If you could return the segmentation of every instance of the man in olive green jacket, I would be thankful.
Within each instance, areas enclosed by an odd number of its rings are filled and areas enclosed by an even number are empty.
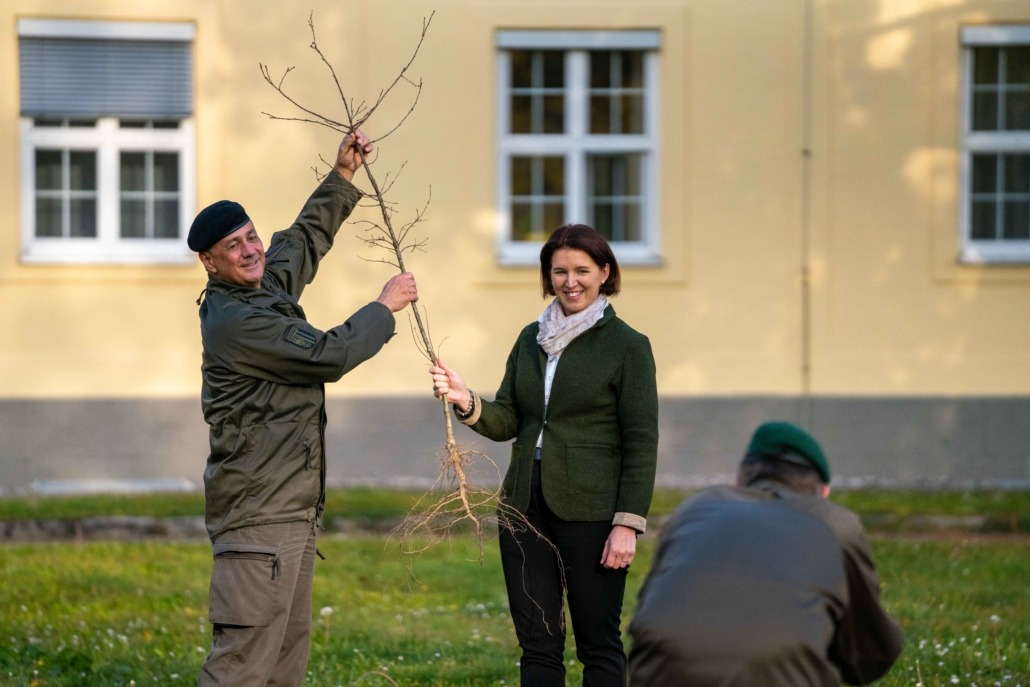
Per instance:
[[[297,299],[315,276],[320,259],[331,249],[335,234],[362,194],[350,183],[364,153],[371,152],[371,143],[358,131],[342,140],[335,165],[308,200],[293,226],[274,234],[267,254],[250,218],[238,203],[223,200],[205,208],[191,225],[188,242],[210,275],[200,306],[203,359],[202,407],[210,430],[210,454],[205,472],[206,524],[213,543],[214,565],[211,579],[209,620],[213,625],[213,645],[201,673],[199,685],[299,685],[304,681],[310,644],[311,594],[317,530],[321,524],[325,495],[325,427],[324,386],[376,354],[394,334],[394,314],[418,298],[414,279],[408,272],[389,279],[377,300],[359,309],[346,322],[323,332],[308,323]]]
[[[902,651],[903,631],[880,604],[880,580],[860,521],[854,513],[827,501],[831,471],[820,446],[807,432],[788,422],[771,422],[757,428],[738,471],[738,486],[709,487],[686,500],[663,527],[652,567],[640,592],[638,606],[631,624],[630,687],[833,687],[842,683],[864,685],[885,675]]]

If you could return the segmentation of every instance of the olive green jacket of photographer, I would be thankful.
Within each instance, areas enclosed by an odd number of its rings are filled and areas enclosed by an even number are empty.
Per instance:
[[[572,521],[609,521],[643,531],[653,491],[657,458],[658,432],[658,407],[655,364],[649,340],[618,318],[610,304],[597,324],[573,340],[559,357],[545,413],[544,383],[547,355],[537,343],[538,322],[528,325],[521,332],[507,360],[504,377],[493,401],[478,399],[471,416],[463,421],[478,433],[496,441],[514,440],[508,469],[503,481],[503,503],[523,513],[529,505],[534,449],[543,430],[541,480],[545,502],[558,517]]]

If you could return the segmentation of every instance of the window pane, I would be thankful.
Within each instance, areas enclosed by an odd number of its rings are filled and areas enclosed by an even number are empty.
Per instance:
[[[513,88],[528,88],[532,86],[532,52],[524,50],[514,50],[510,52],[511,76],[511,84]]]
[[[559,201],[536,204],[522,203],[513,203],[513,241],[526,241],[543,242],[559,226],[564,223],[564,203]]]
[[[178,153],[153,153],[154,169],[154,181],[153,183],[155,191],[178,191],[179,187],[178,160]]]
[[[992,154],[973,154],[972,193],[995,193],[997,190],[997,156]]]
[[[145,119],[135,119],[121,118],[119,121],[119,128],[135,128],[158,129],[178,129],[180,126],[180,119],[165,119],[161,120]]]
[[[94,238],[97,236],[96,228],[96,200],[92,198],[70,199],[70,237]]]
[[[998,126],[998,116],[997,93],[993,90],[985,91],[981,91],[973,94],[973,129],[978,131],[987,130],[996,130]]]
[[[603,236],[609,241],[613,241],[613,227],[612,208],[608,205],[595,205],[592,209],[592,216],[590,220],[591,225]]]
[[[621,203],[607,204],[599,203],[593,207],[593,217],[594,227],[610,241],[639,241],[641,237],[640,224],[640,209],[638,204],[634,203],[627,204]]]
[[[544,214],[540,235],[536,238],[539,240],[546,240],[555,229],[564,224],[564,202],[550,202],[545,204],[543,208]]]
[[[179,234],[178,220],[179,210],[179,204],[177,200],[165,199],[155,201],[154,206],[154,238],[163,239],[171,239],[178,238]]]
[[[996,84],[999,80],[998,68],[999,56],[999,49],[992,47],[978,47],[973,49],[974,69],[974,83],[979,84]]]
[[[642,213],[640,203],[627,204],[623,209],[625,214],[624,221],[624,235],[621,240],[628,241],[640,241],[643,239],[642,224]]]
[[[996,207],[994,201],[973,201],[972,206],[971,229],[971,238],[974,240],[992,240],[996,238]]]
[[[560,95],[548,95],[543,98],[543,133],[552,134],[559,134],[563,133],[565,129],[564,122],[564,96]]]
[[[625,51],[621,53],[622,63],[622,87],[630,89],[642,89],[644,86],[644,53],[639,51]]]
[[[605,96],[592,96],[590,99],[590,133],[600,135],[611,134],[611,102],[609,97]]]
[[[564,132],[564,51],[511,51],[511,83],[510,106],[511,133],[559,134]]]
[[[139,239],[146,238],[146,216],[145,201],[141,199],[127,199],[123,198],[120,205],[121,215],[121,222],[120,233],[122,238],[133,239]]]
[[[532,194],[532,158],[526,157],[512,157],[510,165],[512,195],[517,196],[528,196]]]
[[[612,241],[639,241],[642,236],[641,216],[642,156],[637,154],[619,155],[595,155],[589,157],[589,168],[590,188],[592,196],[590,203],[592,218],[596,228]]]
[[[619,85],[617,54],[609,51],[593,51],[589,53],[590,63],[591,92],[589,104],[590,133],[601,135],[616,133],[618,125],[615,121],[618,115],[614,98],[617,91],[613,90]]]
[[[564,158],[559,156],[535,157],[518,156],[511,158],[511,181],[512,195],[519,196],[562,195],[564,191]]]
[[[36,170],[35,174],[36,190],[60,190],[62,186],[62,151],[37,149],[35,157]]]
[[[96,190],[96,153],[92,151],[71,151],[69,155],[70,175],[69,189],[74,190]]]
[[[62,237],[62,201],[58,198],[43,198],[37,197],[35,207],[36,218],[35,236],[42,238]]]
[[[519,134],[532,133],[532,100],[529,96],[513,95],[511,98],[511,133]]]
[[[1004,213],[1002,227],[1003,239],[1012,240],[1024,240],[1030,238],[1030,201],[1024,200],[1004,202]]]
[[[621,110],[622,117],[620,133],[640,134],[644,132],[643,120],[644,100],[642,96],[638,95],[626,95],[622,97]]]
[[[643,87],[643,53],[636,51],[594,51],[590,53],[591,90],[589,108],[589,129],[592,134],[637,134],[643,132],[643,110],[644,106]]]
[[[532,211],[532,207],[529,203],[517,202],[512,202],[512,240],[517,241],[524,241],[528,240],[533,230]]]
[[[1004,164],[1004,193],[1030,194],[1030,154],[1012,154],[1003,156]]]
[[[540,55],[542,75],[542,86],[549,89],[556,88],[564,89],[564,51],[540,51]]]
[[[607,89],[612,87],[610,61],[609,57],[610,53],[605,51],[595,51],[590,53],[590,88],[595,89]]]
[[[123,152],[120,157],[120,187],[122,191],[144,191],[146,187],[145,153]]]
[[[591,185],[592,194],[597,197],[636,196],[641,192],[641,156],[636,154],[621,154],[619,155],[594,155],[589,157]]]
[[[511,157],[512,217],[512,241],[542,241],[561,223],[564,216],[564,158],[560,156],[523,157]]]
[[[564,158],[560,157],[547,157],[543,159],[543,179],[542,190],[545,195],[564,195]]]
[[[1015,84],[1030,85],[1030,46],[1013,46],[1006,48],[1006,74],[1005,83],[1010,84]]]
[[[1030,129],[1030,92],[1015,92],[1009,91],[1006,96],[1005,101],[1005,130],[1026,130]]]

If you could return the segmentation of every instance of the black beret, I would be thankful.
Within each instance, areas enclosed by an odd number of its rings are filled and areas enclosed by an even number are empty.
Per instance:
[[[250,219],[242,205],[233,201],[225,200],[220,200],[203,209],[197,216],[190,227],[187,243],[190,249],[195,252],[202,252],[208,250],[221,239],[246,224]]]

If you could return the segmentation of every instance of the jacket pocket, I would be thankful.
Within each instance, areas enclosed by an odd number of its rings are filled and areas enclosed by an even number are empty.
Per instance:
[[[511,447],[510,456],[510,462],[502,483],[502,494],[507,497],[511,497],[516,492],[520,470],[523,462],[520,457],[521,449],[519,443],[513,443]]]
[[[293,472],[303,469],[307,470],[312,468],[313,460],[313,454],[309,441],[306,440],[287,453],[285,457],[274,463],[266,470],[255,476],[256,485],[263,486],[274,480],[275,476],[293,463]]]
[[[568,494],[603,494],[614,498],[618,491],[620,462],[618,452],[609,445],[582,444],[571,444],[567,446],[566,460],[568,479]]]
[[[247,470],[247,497],[264,497],[267,489],[278,489],[284,484],[291,481],[294,476],[307,470],[317,469],[321,458],[317,440],[317,426],[307,422],[281,422],[253,425],[247,428],[247,455],[240,468]]]
[[[276,590],[279,583],[279,546],[248,543],[216,542],[213,546],[214,563],[209,596],[209,618],[211,623],[242,626],[268,626],[275,616]]]

